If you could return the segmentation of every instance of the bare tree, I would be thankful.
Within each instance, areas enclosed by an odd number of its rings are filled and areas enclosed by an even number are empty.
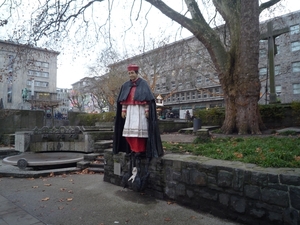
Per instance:
[[[74,108],[79,110],[79,112],[83,112],[84,111],[84,107],[85,103],[87,97],[86,94],[82,93],[78,91],[72,90],[72,91],[68,97],[69,100],[71,104]]]
[[[169,6],[163,0],[146,0],[138,2],[132,1],[132,9],[141,5],[145,2],[158,9],[165,15],[191,32],[206,48],[217,71],[218,75],[224,95],[226,114],[222,129],[224,133],[231,133],[236,131],[240,134],[250,133],[259,135],[264,128],[258,108],[258,104],[260,89],[260,83],[258,74],[259,32],[259,15],[266,9],[283,0],[269,0],[259,6],[259,0],[248,1],[242,0],[230,0],[226,1],[218,0],[211,0],[216,12],[225,21],[228,35],[224,39],[211,25],[210,21],[206,20],[204,14],[205,8],[200,8],[197,0],[188,0],[182,1],[182,11],[176,11]],[[93,14],[94,6],[105,0],[84,1],[82,2],[70,0],[60,1],[53,1],[48,0],[39,5],[39,9],[35,13],[36,16],[32,24],[34,41],[39,40],[42,36],[50,37],[59,34],[63,36],[68,35],[72,28],[72,23],[77,20],[81,21],[80,25],[76,27],[75,32],[79,31],[79,28],[95,27],[95,36],[101,35],[101,29],[96,25],[97,16]],[[114,6],[114,2],[108,1],[109,8],[106,21],[108,24],[108,40],[112,40],[109,31],[111,27],[111,13]],[[142,10],[138,10],[137,19],[139,16]],[[90,38],[92,34],[86,33]]]

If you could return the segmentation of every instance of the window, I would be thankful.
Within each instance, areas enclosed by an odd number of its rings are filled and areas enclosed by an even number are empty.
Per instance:
[[[259,57],[266,57],[267,56],[267,52],[266,49],[260,49],[259,52]]]
[[[299,51],[300,49],[300,41],[294,41],[296,42],[292,42],[291,45],[291,51],[294,52],[295,51]]]
[[[298,62],[293,62],[292,65],[292,72],[300,72],[300,61]]]
[[[290,33],[291,35],[300,33],[300,29],[299,24],[298,25],[294,25],[290,27]]]
[[[207,91],[203,91],[203,98],[207,98]]]
[[[198,97],[197,95],[198,99],[200,99],[202,98],[202,91],[198,91]]]
[[[181,100],[184,101],[185,99],[185,94],[183,92],[181,95]]]
[[[208,91],[209,93],[209,97],[214,97],[214,93],[212,88],[211,87]]]
[[[38,71],[32,70],[28,70],[28,75],[38,77],[43,77],[48,78],[49,77],[49,73],[47,72]]]
[[[295,83],[297,84],[293,84],[293,94],[300,94],[300,83]]]
[[[11,75],[8,77],[7,92],[7,103],[12,103],[12,87],[13,79]]]
[[[34,81],[34,86],[39,87],[48,87],[48,84],[50,83],[46,82],[38,81]],[[31,80],[27,80],[27,86],[31,86],[33,81]]]
[[[217,97],[220,96],[220,89],[221,88],[217,87],[215,89],[215,94]]]
[[[280,97],[282,88],[281,89],[281,85],[277,85],[275,88],[275,90],[277,97]]]
[[[275,76],[280,74],[280,65],[275,65],[274,70]]]
[[[156,86],[156,90],[158,90],[159,92],[160,88],[160,84],[157,84]]]
[[[214,77],[214,81],[215,83],[219,83],[219,79],[218,74],[215,74]]]
[[[8,71],[9,72],[13,72],[14,57],[13,55],[9,55],[8,58],[9,56],[8,69],[7,67]]]
[[[195,92],[193,92],[192,95],[192,99],[195,99]]]
[[[197,84],[201,84],[202,80],[202,78],[203,77],[199,76],[197,78]]]
[[[48,62],[44,62],[31,60],[30,62],[29,60],[29,65],[39,67],[45,68],[49,68],[49,63]]]
[[[275,53],[276,55],[280,54],[280,45],[275,45]]]
[[[179,83],[178,84],[179,89],[182,89],[182,83],[181,82]]]
[[[259,76],[265,76],[267,73],[267,68],[265,67],[261,68],[259,70]]]
[[[171,81],[171,87],[174,88],[175,88],[176,84],[175,81]]]
[[[210,80],[210,78],[208,74],[206,77],[205,75],[205,83],[208,84]]]

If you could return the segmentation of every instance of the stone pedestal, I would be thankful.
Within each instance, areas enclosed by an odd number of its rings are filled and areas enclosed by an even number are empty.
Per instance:
[[[31,131],[23,131],[21,132],[16,132],[15,135],[15,150],[20,152],[24,152],[29,151],[30,141],[30,137],[32,133]]]

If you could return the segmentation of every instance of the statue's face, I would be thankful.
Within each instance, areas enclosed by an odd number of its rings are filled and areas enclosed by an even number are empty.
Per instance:
[[[137,79],[138,75],[135,71],[128,71],[128,74],[131,81],[132,79],[132,81]]]

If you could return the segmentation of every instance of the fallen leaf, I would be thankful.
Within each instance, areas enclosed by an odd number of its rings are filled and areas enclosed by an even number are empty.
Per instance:
[[[172,220],[169,218],[165,218],[164,221],[170,222]]]
[[[72,199],[74,198],[68,198],[65,200],[70,201],[74,200]]]
[[[65,207],[62,206],[59,206],[58,209],[61,210]]]
[[[52,172],[48,175],[51,177],[55,176],[54,175],[54,173]]]
[[[175,203],[176,202],[168,201],[167,204],[170,205]]]
[[[47,197],[45,198],[43,198],[42,201],[47,201],[51,198]]]
[[[67,189],[65,188],[60,188],[60,191],[65,191]]]
[[[51,186],[51,184],[44,184],[44,186]]]
[[[70,190],[67,192],[73,194],[73,192],[74,191]]]
[[[39,187],[37,186],[33,186],[34,187],[31,187],[35,189]]]
[[[298,161],[300,161],[300,156],[295,156],[295,160]]]
[[[35,178],[28,178],[28,180],[35,180]]]
[[[243,154],[241,153],[235,152],[234,155],[238,158],[243,158]]]

